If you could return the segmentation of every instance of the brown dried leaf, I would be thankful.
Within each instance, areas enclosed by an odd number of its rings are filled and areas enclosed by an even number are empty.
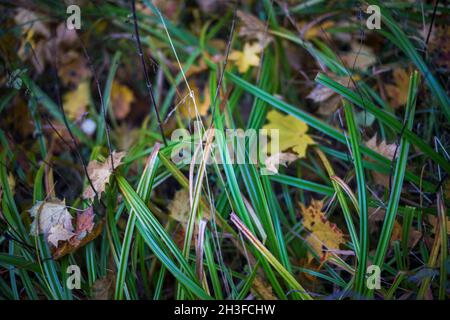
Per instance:
[[[385,85],[386,92],[390,100],[391,106],[396,109],[406,105],[407,101],[408,94],[409,88],[409,75],[407,71],[403,69],[395,69],[393,72],[393,78],[395,85],[389,84]]]
[[[320,104],[319,108],[316,112],[320,114],[326,116],[330,115],[335,112],[338,107],[342,98],[329,88],[319,84],[308,94],[307,98],[312,100],[316,103]],[[329,74],[328,76],[337,82],[352,89],[354,88],[354,82],[359,81],[360,77],[356,75],[350,79],[350,77],[344,76],[337,76],[333,74]]]
[[[397,146],[396,144],[388,144],[384,141],[378,144],[377,141],[377,135],[375,134],[371,139],[366,142],[366,146],[371,149],[391,160],[394,158]],[[385,187],[389,187],[389,176],[372,170],[372,175],[375,182],[376,183]]]
[[[64,242],[61,246],[57,248],[52,252],[52,256],[55,260],[59,259],[64,256],[72,253],[81,248],[87,244],[92,241],[100,235],[103,229],[103,221],[99,221],[92,230],[92,232],[89,232],[82,240],[78,241],[73,240],[76,236],[76,235],[72,237],[69,241]]]
[[[113,299],[114,291],[115,276],[113,272],[108,272],[107,276],[99,279],[95,281],[91,288],[92,292],[92,299],[95,300],[109,300]]]
[[[89,162],[87,170],[93,185],[99,196],[105,191],[106,185],[109,181],[110,176],[113,172],[111,161],[111,157],[109,155],[103,163],[94,160]],[[112,155],[113,159],[114,168],[116,168],[122,164],[121,161],[124,156],[125,156],[125,152],[119,152],[113,151]],[[83,198],[88,199],[94,199],[95,193],[90,185],[83,191]]]
[[[376,208],[370,207],[368,208],[369,214],[369,229],[371,233],[376,233],[380,231],[380,226],[384,220],[386,211],[383,207]],[[391,236],[390,243],[401,240],[402,238],[403,226],[395,219],[393,230]],[[411,228],[409,233],[408,246],[410,248],[414,247],[420,239],[422,235],[422,233],[413,228]]]
[[[170,217],[181,223],[183,226],[187,224],[189,209],[189,192],[185,189],[181,189],[176,191],[175,195],[171,202],[168,205],[168,209],[170,213]]]
[[[353,68],[358,69],[365,70],[376,63],[376,56],[371,48],[364,45],[360,46],[360,43],[352,43],[350,52],[342,55],[342,59],[349,68]]]
[[[269,35],[266,31],[266,24],[253,15],[242,11],[238,10],[237,14],[239,18],[242,23],[242,25],[239,30],[239,35],[248,40],[258,40],[258,42],[263,48],[267,46],[273,39],[273,37]]]
[[[377,134],[375,134],[371,139],[366,142],[366,146],[371,149],[391,160],[393,160],[396,151],[397,145],[395,144],[387,144],[386,141],[382,141],[382,142],[378,144],[377,141]]]
[[[76,236],[70,239],[70,243],[75,246],[78,246],[83,239],[90,233],[91,233],[94,227],[94,214],[93,207],[91,206],[82,213],[77,215],[76,224],[75,235]]]

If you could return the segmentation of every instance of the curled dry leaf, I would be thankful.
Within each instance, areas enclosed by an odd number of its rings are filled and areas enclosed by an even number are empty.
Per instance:
[[[229,56],[229,60],[234,61],[238,68],[239,72],[244,73],[252,66],[258,66],[260,62],[260,58],[259,55],[261,51],[261,47],[259,43],[255,42],[251,44],[246,42],[242,51],[233,50]]]
[[[280,164],[286,167],[287,166],[298,158],[296,154],[288,153],[282,153],[280,152],[273,155],[272,155],[265,160],[265,165],[267,170],[275,174],[278,173],[278,168]]]
[[[128,87],[117,82],[114,80],[111,89],[111,102],[114,115],[118,120],[124,119],[129,113],[131,109],[131,105],[134,101],[134,95],[132,91]]]
[[[310,231],[310,235],[306,239],[314,251],[320,256],[322,262],[326,261],[330,255],[329,251],[335,251],[339,250],[340,245],[345,243],[343,232],[333,223],[329,222],[322,211],[323,201],[313,200],[310,206],[306,208],[303,204],[300,204],[303,218],[302,222],[306,229]],[[313,257],[308,251],[308,262],[312,261]]]
[[[100,235],[103,229],[103,221],[98,221],[100,222],[96,223],[91,232],[87,233],[80,241],[77,237],[77,233],[68,240],[64,242],[52,252],[52,257],[56,260],[67,255],[72,253],[81,248],[87,244],[92,241]]]
[[[24,39],[18,51],[18,55],[24,60],[29,58],[38,73],[42,73],[48,63],[53,65],[56,51],[64,54],[57,54],[58,74],[61,80],[64,85],[77,84],[84,79],[88,78],[91,74],[90,70],[87,66],[87,62],[83,55],[74,50],[77,41],[76,30],[68,30],[65,23],[59,24],[56,29],[56,35],[52,37],[49,27],[42,22],[42,18],[37,15],[33,12],[25,9],[19,9],[15,19],[17,25],[21,27],[24,33]],[[29,46],[33,49],[29,51]]]
[[[93,185],[99,196],[105,191],[106,185],[109,181],[110,176],[113,172],[113,167],[111,163],[111,158],[109,155],[103,163],[94,160],[89,162],[87,170]],[[113,159],[114,168],[116,168],[122,164],[121,161],[124,156],[125,156],[125,152],[119,152],[113,151],[112,155]],[[95,192],[89,184],[83,193],[83,198],[92,200],[96,196]]]
[[[69,239],[73,234],[72,217],[68,211],[64,201],[57,199],[52,199],[48,201],[39,201],[29,210],[30,216],[34,219],[31,225],[30,234],[36,236],[40,234],[44,234],[45,239],[56,247],[57,247],[59,240],[63,241]]]
[[[314,140],[307,134],[308,127],[306,123],[292,116],[283,114],[275,110],[271,110],[267,116],[269,123],[263,126],[263,129],[270,129],[279,130],[279,150],[284,151],[290,148],[297,154],[299,158],[305,157],[308,145],[314,144]],[[268,150],[271,150],[272,140],[268,146]]]

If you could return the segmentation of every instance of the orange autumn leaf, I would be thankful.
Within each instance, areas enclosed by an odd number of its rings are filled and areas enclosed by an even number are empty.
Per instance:
[[[328,221],[328,220],[322,211],[323,205],[323,201],[316,200],[312,200],[311,206],[307,207],[300,203],[303,218],[302,222],[305,227],[310,233],[306,240],[312,248],[321,258],[322,263],[329,258],[331,251],[340,249],[340,245],[345,243],[343,232],[334,224]],[[313,255],[308,251],[308,262],[312,262]]]

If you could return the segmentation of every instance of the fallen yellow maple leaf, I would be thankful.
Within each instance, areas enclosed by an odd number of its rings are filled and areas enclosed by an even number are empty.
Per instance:
[[[329,222],[322,211],[323,201],[316,200],[312,200],[311,205],[307,208],[302,204],[300,204],[303,218],[302,222],[306,229],[311,232],[309,236],[306,239],[314,251],[320,256],[323,263],[330,255],[329,251],[338,250],[340,245],[345,243],[343,232],[333,223]],[[312,261],[313,255],[308,251],[308,262]]]
[[[90,97],[89,85],[89,81],[83,81],[78,85],[76,89],[67,93],[63,97],[63,107],[67,117],[71,120],[75,120],[80,118],[86,110],[89,103]]]
[[[112,108],[114,115],[118,120],[122,120],[127,116],[130,111],[130,106],[134,99],[134,95],[132,91],[126,86],[121,84],[114,80],[111,89],[111,102]]]
[[[252,66],[258,66],[260,62],[259,54],[261,51],[261,46],[256,42],[252,44],[247,43],[246,42],[242,51],[233,50],[229,56],[229,60],[234,61],[238,68],[239,72],[244,73]]]
[[[315,143],[313,139],[307,134],[308,127],[306,123],[292,116],[283,114],[275,110],[271,110],[267,116],[269,123],[262,127],[265,129],[274,129],[279,130],[279,150],[284,151],[290,148],[301,158],[305,157],[307,146]],[[267,150],[272,150],[269,146]],[[269,142],[273,144],[273,141]]]

